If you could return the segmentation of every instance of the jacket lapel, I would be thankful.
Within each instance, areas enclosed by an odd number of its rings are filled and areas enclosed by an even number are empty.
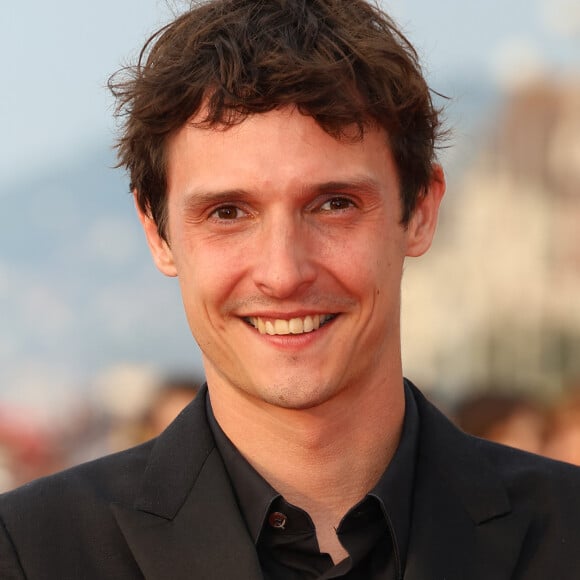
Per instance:
[[[134,506],[112,505],[113,512],[137,563],[147,580],[189,580],[238,579],[257,580],[262,578],[255,548],[241,516],[219,453],[215,447],[205,415],[205,391],[201,391],[196,399],[160,437],[153,449],[138,498]]]
[[[513,511],[504,485],[495,469],[478,448],[478,442],[458,430],[418,392],[414,390],[421,418],[421,431],[415,485],[413,514],[405,580],[490,580],[509,580],[512,576],[532,514]]]
[[[255,549],[241,516],[220,456],[216,449],[205,415],[205,390],[156,441],[135,506],[112,505],[114,515],[138,564],[147,580],[215,580],[258,580],[262,578]],[[494,468],[478,449],[478,443],[459,431],[413,388],[421,419],[421,432],[415,479],[414,504],[405,580],[507,580],[511,578],[530,519],[530,514],[513,511],[505,489]]]

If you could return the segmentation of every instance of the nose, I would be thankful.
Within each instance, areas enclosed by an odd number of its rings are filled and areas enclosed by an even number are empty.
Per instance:
[[[307,228],[299,219],[288,216],[279,216],[268,220],[262,224],[257,249],[257,257],[253,274],[254,282],[261,292],[272,298],[281,299],[286,299],[303,291],[315,280],[316,276],[313,248],[308,233]]]

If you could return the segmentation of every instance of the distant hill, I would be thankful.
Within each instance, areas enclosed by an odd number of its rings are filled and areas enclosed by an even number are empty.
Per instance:
[[[134,211],[126,177],[121,170],[113,169],[114,157],[108,146],[103,144],[81,152],[67,164],[41,174],[30,174],[15,185],[1,187],[0,237],[0,398],[17,390],[35,389],[33,385],[89,381],[94,374],[109,366],[127,361],[149,364],[168,371],[200,367],[197,350],[187,328],[176,283],[158,273],[152,263]]]

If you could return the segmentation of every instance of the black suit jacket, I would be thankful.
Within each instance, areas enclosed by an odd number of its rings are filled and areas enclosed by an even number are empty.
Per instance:
[[[145,578],[149,580],[258,580],[261,576],[256,553],[240,514],[222,462],[208,427],[202,393],[159,438],[143,445],[37,481],[0,497],[0,580],[42,580],[119,580]],[[580,580],[580,470],[576,468],[473,438],[459,431],[414,389],[421,422],[411,533],[404,580]]]

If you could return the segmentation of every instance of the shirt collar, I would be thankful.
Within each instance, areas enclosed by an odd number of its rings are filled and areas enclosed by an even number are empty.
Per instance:
[[[263,525],[268,516],[270,505],[280,495],[249,463],[242,455],[222,430],[214,416],[208,391],[206,399],[206,410],[209,424],[227,472],[230,478],[239,506],[252,540],[257,544]]]
[[[405,413],[401,438],[397,449],[389,465],[375,486],[369,493],[379,501],[391,532],[399,570],[404,570],[409,538],[416,457],[418,448],[419,422],[418,409],[410,388],[405,379]],[[245,459],[225,434],[217,422],[213,413],[209,395],[206,399],[206,409],[208,421],[232,484],[241,512],[253,542],[257,544],[262,528],[267,519],[272,501],[281,496]]]

